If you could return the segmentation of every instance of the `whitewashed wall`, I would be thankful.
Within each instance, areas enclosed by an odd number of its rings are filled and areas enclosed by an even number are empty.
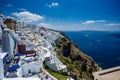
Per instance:
[[[0,58],[0,80],[2,80],[3,77],[4,79],[4,75],[3,64],[3,60],[4,59]]]
[[[43,65],[41,60],[37,60],[39,61],[29,62],[31,63],[26,63],[21,66],[22,68],[22,74],[26,76],[28,74],[28,70],[31,70],[31,72],[36,72],[37,74],[40,70],[40,68],[43,68]]]

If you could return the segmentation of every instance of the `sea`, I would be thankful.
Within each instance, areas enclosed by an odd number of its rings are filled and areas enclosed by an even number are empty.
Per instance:
[[[119,66],[120,66],[120,37],[112,36],[110,35],[113,34],[120,34],[120,32],[118,31],[64,31],[64,34],[70,39],[78,46],[80,50],[89,56],[91,56],[98,65],[103,69]]]

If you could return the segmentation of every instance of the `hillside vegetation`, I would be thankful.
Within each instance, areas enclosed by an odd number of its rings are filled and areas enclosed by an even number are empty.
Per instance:
[[[92,72],[100,70],[99,69],[99,68],[92,58],[88,56],[81,51],[79,49],[75,44],[62,33],[61,35],[65,36],[62,38],[57,39],[56,42],[56,48],[57,56],[60,60],[61,62],[67,66],[68,73],[67,74],[77,80],[83,80],[81,79],[89,80],[93,80],[92,73]]]

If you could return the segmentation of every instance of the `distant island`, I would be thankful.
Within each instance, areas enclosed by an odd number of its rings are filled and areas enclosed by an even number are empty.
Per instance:
[[[112,36],[116,38],[120,38],[120,33],[115,33],[113,34],[109,34],[109,36]]]

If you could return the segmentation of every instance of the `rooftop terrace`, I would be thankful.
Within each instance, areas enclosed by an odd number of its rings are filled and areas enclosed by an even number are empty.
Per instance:
[[[100,79],[105,80],[120,80],[120,66],[116,67],[107,69],[97,72],[93,73],[94,77],[95,77],[99,80],[99,79],[102,80]]]

